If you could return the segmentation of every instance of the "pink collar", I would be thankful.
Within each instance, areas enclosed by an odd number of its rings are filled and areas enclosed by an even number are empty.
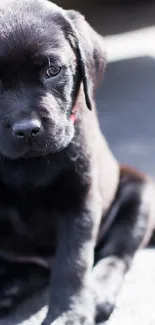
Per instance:
[[[73,124],[76,122],[77,118],[76,114],[79,108],[76,104],[75,105],[72,110],[70,117],[71,120]]]

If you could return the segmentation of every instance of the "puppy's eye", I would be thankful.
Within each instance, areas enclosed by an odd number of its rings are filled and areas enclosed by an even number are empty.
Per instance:
[[[61,67],[57,64],[51,64],[46,73],[46,77],[47,79],[53,77],[54,77],[60,73],[61,69]]]

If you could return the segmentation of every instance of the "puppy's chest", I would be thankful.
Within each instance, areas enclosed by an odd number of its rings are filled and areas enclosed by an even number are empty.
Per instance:
[[[27,255],[51,255],[55,253],[57,238],[57,234],[58,226],[60,219],[59,206],[61,206],[63,201],[61,199],[58,199],[58,193],[56,197],[52,190],[43,191],[35,193],[27,193],[24,195],[16,195],[5,198],[0,206],[0,249],[4,252],[22,256]]]
[[[71,208],[71,211],[76,210],[80,205],[84,195],[85,191],[76,177],[69,177],[68,173],[61,175],[57,181],[46,187],[34,190],[30,187],[26,190],[17,191],[8,189],[8,187],[4,187],[0,194],[0,257],[4,254],[4,255],[24,257],[35,256],[49,257],[55,254],[57,243],[58,231],[62,218],[66,218],[67,213]]]

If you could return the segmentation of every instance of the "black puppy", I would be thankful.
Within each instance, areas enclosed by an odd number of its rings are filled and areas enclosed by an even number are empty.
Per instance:
[[[142,175],[128,168],[120,167],[110,151],[100,130],[96,114],[94,99],[95,90],[102,76],[105,65],[104,43],[102,38],[93,30],[79,13],[72,11],[66,11],[49,2],[38,0],[8,0],[0,3],[0,259],[0,313],[6,312],[25,296],[44,285],[50,280],[49,310],[44,324],[67,325],[93,324],[94,320],[98,321],[105,320],[113,310],[117,293],[127,270],[137,249],[148,242],[153,228],[155,205],[155,196],[154,185]]]

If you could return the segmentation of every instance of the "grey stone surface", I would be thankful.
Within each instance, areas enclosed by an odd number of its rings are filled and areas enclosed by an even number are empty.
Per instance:
[[[155,325],[155,298],[154,294],[155,276],[155,254],[154,250],[149,250],[147,251],[143,251],[137,254],[133,263],[131,271],[126,275],[125,282],[123,286],[119,297],[117,302],[117,306],[109,321],[105,324],[108,325]]]
[[[104,81],[97,95],[97,102],[101,127],[109,142],[111,148],[118,159],[125,163],[129,163],[155,176],[155,71],[155,58],[150,56],[141,56],[141,57],[114,62],[108,66]],[[154,293],[155,281],[155,251],[151,250],[147,250],[137,254],[131,270],[127,275],[117,303],[117,308],[106,325],[141,325],[155,325],[155,297]],[[106,11],[103,7],[103,16],[101,10],[97,9],[99,17],[94,15],[93,21],[100,31],[104,32],[104,17],[106,24],[105,29],[107,33],[107,25],[110,26],[110,19],[111,17],[112,33],[115,29],[116,21],[119,21],[119,32],[125,24],[125,29],[131,29],[136,16],[140,20],[139,27],[149,26],[149,16],[151,26],[153,23],[154,4],[151,9],[150,4],[149,7],[136,9],[131,8],[127,8],[128,12],[123,9],[119,12],[111,12],[108,8],[109,20],[107,19]],[[47,293],[43,292],[23,305],[13,314],[9,318],[0,321],[0,325],[39,325],[46,311],[46,307]],[[138,27],[138,22],[133,25]]]

